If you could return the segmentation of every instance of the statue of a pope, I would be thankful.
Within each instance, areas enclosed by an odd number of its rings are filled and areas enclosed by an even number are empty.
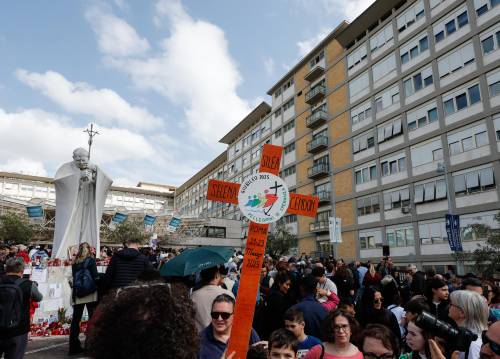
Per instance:
[[[100,240],[99,231],[103,208],[105,204],[106,195],[113,181],[97,166],[89,163],[89,152],[82,148],[78,148],[73,151],[73,161],[62,165],[57,171],[54,179],[56,194],[56,218],[52,258],[67,258],[68,248],[84,242],[89,243],[99,254]]]

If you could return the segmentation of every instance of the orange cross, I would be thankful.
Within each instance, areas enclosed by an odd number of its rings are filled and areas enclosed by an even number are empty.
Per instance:
[[[257,293],[266,245],[269,224],[261,224],[250,221],[239,286],[232,329],[227,353],[236,352],[235,358],[246,358],[252,325]],[[220,202],[238,204],[238,195],[240,184],[214,180],[210,180],[208,186],[207,199]],[[287,213],[314,217],[317,212],[319,198],[315,197],[290,193],[290,202]],[[259,172],[267,172],[278,176],[283,147],[265,144],[262,151]]]

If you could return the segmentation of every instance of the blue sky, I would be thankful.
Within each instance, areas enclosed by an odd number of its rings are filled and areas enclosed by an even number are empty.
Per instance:
[[[72,149],[87,146],[83,131],[90,122],[95,123],[101,134],[96,137],[91,158],[114,178],[116,185],[134,185],[140,181],[180,185],[226,148],[217,141],[262,100],[271,102],[265,92],[293,65],[343,19],[351,19],[367,7],[373,0],[307,0],[239,1],[230,0],[192,1],[169,0],[141,1],[136,0],[80,1],[47,0],[37,1],[18,0],[0,3],[0,171],[12,171],[38,175],[52,176],[59,165],[70,160]]]

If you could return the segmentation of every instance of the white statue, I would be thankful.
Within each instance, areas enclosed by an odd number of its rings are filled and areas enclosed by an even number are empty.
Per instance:
[[[57,171],[54,179],[56,194],[56,214],[54,240],[52,258],[67,258],[68,248],[79,245],[83,241],[96,248],[98,254],[100,249],[100,238],[99,231],[103,208],[105,203],[107,193],[113,181],[98,167],[89,162],[89,152],[82,148],[78,148],[73,151],[73,161],[62,165]]]

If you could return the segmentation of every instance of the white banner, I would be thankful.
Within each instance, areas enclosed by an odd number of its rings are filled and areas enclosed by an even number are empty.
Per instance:
[[[341,233],[341,218],[339,218],[329,217],[329,231],[330,243],[340,243],[342,242]]]

